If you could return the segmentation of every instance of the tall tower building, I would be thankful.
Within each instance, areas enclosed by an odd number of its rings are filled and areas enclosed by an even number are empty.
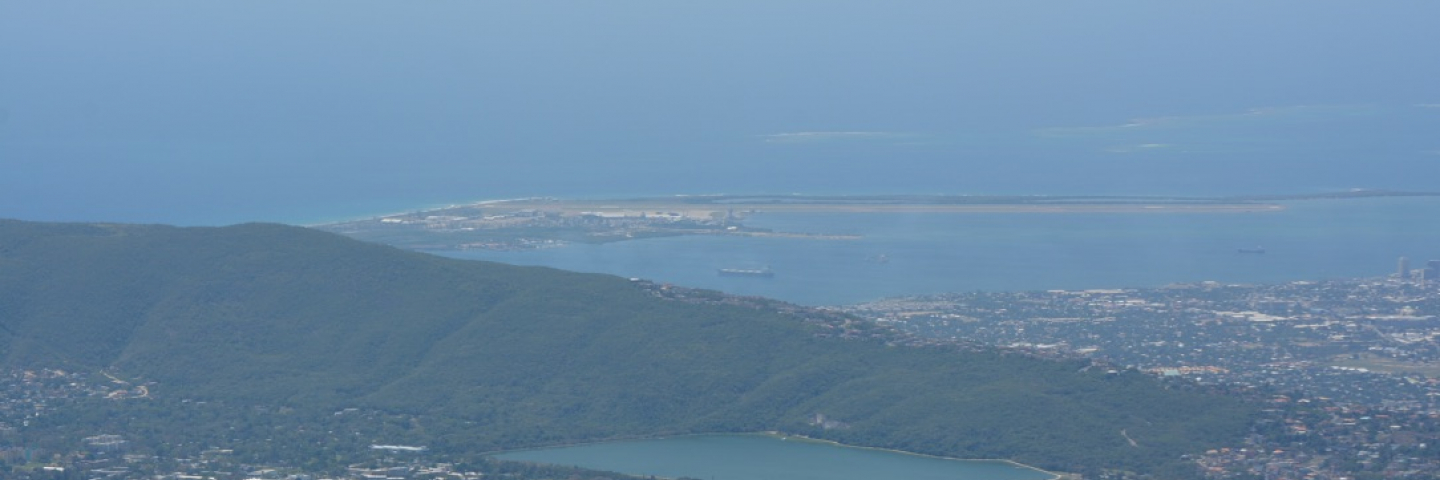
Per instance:
[[[1398,263],[1397,276],[1402,280],[1406,280],[1409,276],[1409,265],[1408,258],[1403,256],[1398,258]]]

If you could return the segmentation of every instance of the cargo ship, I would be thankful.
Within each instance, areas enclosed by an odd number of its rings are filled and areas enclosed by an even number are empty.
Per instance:
[[[757,269],[753,268],[722,268],[717,270],[718,275],[723,276],[753,277],[768,278],[774,277],[774,272],[768,266],[766,267]]]
[[[1263,254],[1267,251],[1262,247],[1258,246],[1253,248],[1241,248],[1237,249],[1237,253],[1244,254]]]

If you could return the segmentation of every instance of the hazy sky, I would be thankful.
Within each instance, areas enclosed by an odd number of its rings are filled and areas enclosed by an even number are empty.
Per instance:
[[[300,2],[0,2],[0,218],[208,223],[353,215],[370,209],[520,195],[900,190],[964,193],[988,188],[1030,193],[1066,188],[1082,167],[1060,166],[1026,184],[1014,176],[1046,168],[1056,155],[1101,159],[1133,152],[1170,151],[1166,161],[1207,162],[1233,152],[1274,152],[1300,159],[1308,136],[1353,158],[1384,144],[1395,147],[1349,164],[1339,156],[1313,169],[1341,181],[1372,160],[1412,174],[1368,179],[1359,187],[1410,188],[1418,175],[1440,174],[1440,140],[1425,144],[1440,125],[1439,3],[1431,1],[901,1],[729,1],[721,2],[630,1]],[[1223,168],[1190,172],[1144,165],[1097,167],[1136,177],[1097,181],[1097,190],[1116,191],[1153,181],[1157,188],[1190,188],[1182,179],[1209,173],[1221,184]],[[1141,119],[1147,136],[1103,131]],[[1358,129],[1370,140],[1342,145],[1334,137]],[[1295,166],[1283,162],[1257,168],[1273,174]],[[973,173],[1012,179],[1012,183],[979,180]],[[1329,187],[1327,176],[1300,188]],[[1273,115],[1257,127],[1254,111]]]

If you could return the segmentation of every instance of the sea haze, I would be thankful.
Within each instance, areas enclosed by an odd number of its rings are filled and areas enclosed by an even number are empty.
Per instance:
[[[1114,194],[1298,193],[1352,188],[1429,189],[1440,174],[1440,57],[1428,53],[1440,40],[1430,21],[1440,13],[1435,2],[1206,2],[1187,5],[1125,0],[1106,4],[924,1],[902,2],[740,0],[705,4],[654,1],[389,3],[385,2],[5,2],[0,8],[0,217],[40,220],[153,222],[204,225],[254,221],[308,223],[485,199],[530,196],[589,197],[692,193],[867,193]]]

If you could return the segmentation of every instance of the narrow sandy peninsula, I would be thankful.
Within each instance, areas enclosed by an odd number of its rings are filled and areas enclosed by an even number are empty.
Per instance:
[[[746,225],[746,218],[770,213],[809,214],[1127,214],[1263,213],[1283,211],[1285,207],[1277,202],[1229,198],[1105,196],[849,196],[729,195],[683,196],[619,199],[563,199],[547,197],[485,201],[315,226],[322,229],[363,239],[419,250],[523,250],[558,247],[574,243],[603,243],[668,236],[695,235],[833,240],[853,240],[859,237],[828,232],[781,232]]]
[[[760,213],[1245,213],[1282,211],[1286,206],[1272,203],[1038,203],[834,203],[830,202],[760,203],[713,203],[669,202],[662,200],[637,200],[631,201],[526,199],[486,204],[489,208],[528,209],[574,214],[589,212],[622,214],[644,212],[668,212],[696,218],[704,218],[718,215]]]

